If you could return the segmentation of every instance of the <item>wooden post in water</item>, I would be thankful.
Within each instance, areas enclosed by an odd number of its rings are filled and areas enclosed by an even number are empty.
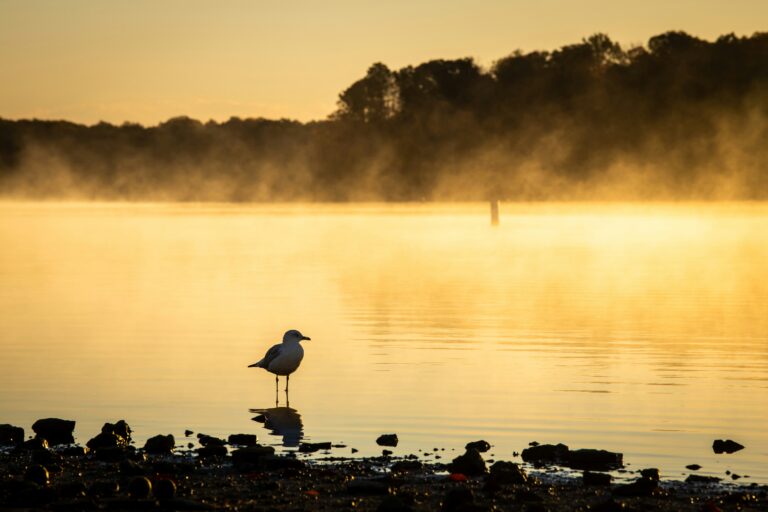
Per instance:
[[[497,226],[499,223],[499,203],[498,199],[493,199],[490,201],[491,215],[491,222],[492,226]]]

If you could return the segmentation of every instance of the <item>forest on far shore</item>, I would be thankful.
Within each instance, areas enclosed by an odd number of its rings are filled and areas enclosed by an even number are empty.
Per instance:
[[[55,120],[0,120],[0,197],[38,199],[98,199],[208,201],[404,201],[527,200],[768,199],[768,32],[740,38],[730,33],[710,42],[676,30],[651,37],[645,45],[625,49],[602,33],[551,51],[513,52],[484,69],[471,58],[432,61],[395,70],[375,62],[360,79],[339,94],[337,110],[324,120],[302,123],[298,121],[232,118],[222,124],[177,117],[151,128],[132,123],[84,125]]]

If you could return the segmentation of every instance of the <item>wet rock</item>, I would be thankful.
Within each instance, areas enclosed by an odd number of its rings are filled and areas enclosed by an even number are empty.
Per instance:
[[[197,434],[198,441],[203,447],[214,446],[224,446],[226,443],[226,441],[222,439],[204,434]]]
[[[92,496],[101,497],[109,497],[113,496],[119,492],[120,488],[118,483],[114,481],[101,480],[93,483],[88,490],[88,495]]]
[[[66,499],[75,499],[85,497],[87,488],[85,486],[82,482],[77,481],[64,484],[59,486],[57,490],[60,497]]]
[[[228,442],[230,445],[247,446],[253,446],[257,444],[257,436],[254,434],[233,434],[228,436]]]
[[[622,502],[617,502],[612,499],[599,503],[594,506],[590,509],[594,512],[621,512],[627,510],[626,505]]]
[[[94,459],[104,462],[121,462],[127,458],[127,453],[125,449],[121,447],[104,447],[94,451],[93,456]]]
[[[722,478],[711,476],[696,475],[692,474],[687,477],[685,481],[687,483],[697,483],[710,484],[720,482]]]
[[[551,445],[552,444],[540,445],[531,443],[531,447],[524,449],[521,454],[523,461],[528,462],[561,463],[566,463],[569,459],[569,447],[563,444]]]
[[[607,486],[611,484],[612,478],[611,474],[595,472],[584,471],[583,476],[583,484],[586,486]]]
[[[31,459],[33,463],[45,465],[60,463],[62,460],[61,456],[49,450],[43,449],[39,449],[37,450],[31,450]]]
[[[287,469],[300,470],[306,468],[306,463],[295,458],[291,457],[272,455],[267,455],[259,460],[259,467],[267,471],[275,471]]]
[[[198,456],[202,459],[208,459],[212,458],[217,457],[221,458],[226,456],[228,452],[227,447],[222,445],[210,445],[197,449]]]
[[[389,486],[381,481],[368,479],[357,479],[350,481],[347,485],[347,491],[349,494],[362,495],[384,495],[389,494]]]
[[[746,447],[732,440],[715,440],[712,447],[715,454],[720,454],[724,453],[729,454],[742,450]]]
[[[49,450],[49,445],[46,439],[42,438],[34,438],[24,442],[16,448],[16,452],[23,451]]]
[[[57,418],[38,419],[32,426],[32,429],[35,433],[37,437],[46,439],[49,445],[68,444],[74,443],[73,431],[77,422],[69,420],[64,420]]]
[[[29,507],[43,507],[52,502],[57,498],[57,494],[55,490],[49,487],[44,487],[30,481],[19,482],[11,491],[3,508],[8,507],[14,508]]]
[[[263,457],[274,455],[275,449],[269,446],[256,445],[258,446],[247,447],[236,450],[232,452],[232,459],[235,466],[241,466],[247,464],[258,464]]]
[[[25,480],[36,484],[44,487],[49,485],[49,473],[47,469],[41,465],[37,464],[28,468],[25,474]]]
[[[0,424],[0,446],[15,446],[22,443],[24,440],[24,432],[23,428],[14,426],[9,424]]]
[[[702,466],[698,464],[690,464],[692,465],[687,465],[686,468],[687,469],[694,471],[696,471],[702,468]]]
[[[402,460],[394,463],[391,468],[392,473],[403,473],[420,470],[424,467],[422,463],[417,460]]]
[[[378,437],[376,442],[379,446],[383,446],[396,447],[399,441],[397,434],[385,434]]]
[[[486,473],[486,464],[479,452],[472,448],[466,450],[465,454],[457,457],[448,465],[448,470],[452,473],[461,473],[469,476],[482,475]]]
[[[388,457],[393,454],[393,451],[387,449],[383,449],[385,450],[382,450],[382,456],[384,457]]]
[[[590,449],[580,449],[578,450],[570,450],[568,459],[568,463],[571,468],[578,469],[607,470],[614,469],[622,466],[623,458],[623,454],[604,450]]]
[[[464,510],[474,503],[474,496],[472,490],[466,487],[461,487],[452,489],[447,493],[443,499],[442,510],[445,511],[455,511]]]
[[[174,499],[176,494],[176,485],[173,480],[165,478],[160,478],[155,481],[153,488],[153,492],[156,498],[162,501],[166,501]]]
[[[62,456],[69,457],[83,457],[89,452],[88,448],[80,446],[71,446],[59,451]]]
[[[127,447],[130,441],[131,429],[124,420],[120,420],[116,424],[106,423],[102,426],[101,432],[96,436],[88,441],[86,445],[89,449],[94,450],[105,448],[122,448]]]
[[[644,469],[640,471],[641,476],[648,479],[653,480],[657,482],[660,480],[660,473],[658,468],[647,468],[649,469]]]
[[[145,470],[141,465],[134,461],[128,460],[123,460],[119,465],[119,469],[120,473],[126,476],[142,476],[145,474]]]
[[[487,484],[492,487],[504,485],[517,484],[525,484],[527,481],[527,474],[519,465],[511,462],[503,461],[496,461],[490,468]]]
[[[479,441],[470,442],[465,445],[465,449],[474,448],[480,453],[484,453],[491,449],[491,445],[487,441],[483,440],[477,440]]]
[[[634,482],[618,486],[611,492],[615,495],[626,497],[636,497],[651,496],[656,489],[658,489],[658,480],[649,479],[649,478],[642,477]]]
[[[175,446],[175,441],[173,435],[170,434],[166,435],[158,435],[148,439],[143,447],[145,451],[150,454],[170,454]]]
[[[412,512],[412,507],[403,501],[400,497],[396,496],[386,496],[381,502],[376,510],[379,512]]]
[[[127,492],[132,499],[137,500],[147,499],[150,495],[152,491],[152,485],[149,479],[145,477],[136,477],[128,484]]]
[[[312,453],[316,452],[320,450],[327,450],[331,449],[331,442],[322,442],[310,443],[301,443],[299,447],[299,452],[304,453]]]

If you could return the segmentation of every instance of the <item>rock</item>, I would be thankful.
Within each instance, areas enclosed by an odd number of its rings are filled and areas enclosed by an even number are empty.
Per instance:
[[[571,468],[576,469],[609,470],[622,467],[623,458],[623,454],[604,450],[590,449],[581,449],[577,450],[570,450],[568,458],[568,464]]]
[[[347,485],[347,491],[349,494],[364,495],[384,495],[389,494],[389,486],[382,482],[377,480],[365,479],[356,479],[351,481]]]
[[[655,468],[647,468],[649,469],[644,469],[640,471],[641,476],[648,479],[653,480],[658,482],[660,479],[660,474],[659,469]]]
[[[132,479],[128,486],[127,491],[130,497],[135,500],[140,500],[147,499],[150,495],[152,491],[152,484],[148,478],[139,476]]]
[[[145,475],[145,471],[141,465],[136,462],[129,460],[123,460],[119,465],[119,469],[120,473],[126,476],[141,476]]]
[[[569,459],[569,447],[563,444],[551,445],[552,444],[542,445],[533,445],[531,442],[531,447],[524,449],[521,454],[523,461],[528,462],[561,463],[566,463]]]
[[[400,497],[396,496],[386,496],[381,502],[376,510],[379,512],[410,512],[413,510],[412,507],[405,503]]]
[[[257,444],[257,436],[254,434],[233,434],[228,436],[228,442],[230,445],[247,446],[253,446]]]
[[[387,449],[383,449],[385,450],[382,450],[382,456],[384,457],[388,457],[393,454],[393,451]]]
[[[694,471],[696,471],[702,468],[703,467],[697,464],[690,464],[692,465],[687,465],[686,468],[687,469]]]
[[[83,457],[89,452],[88,448],[80,446],[71,446],[59,451],[60,454],[66,457]]]
[[[43,487],[49,486],[49,471],[43,466],[38,464],[30,466],[25,474],[25,480],[32,482]]]
[[[527,475],[525,471],[519,467],[519,465],[511,462],[503,461],[497,461],[490,468],[490,472],[488,477],[487,484],[492,487],[503,485],[516,484],[525,484],[527,481]]]
[[[607,486],[611,484],[612,478],[611,474],[595,472],[584,471],[583,476],[583,484],[586,486]]]
[[[39,464],[46,465],[57,463],[59,463],[63,460],[61,456],[49,450],[45,449],[30,450],[32,462]]]
[[[24,440],[24,428],[18,427],[8,424],[0,424],[0,446],[15,446],[21,444]]]
[[[402,460],[394,463],[391,468],[392,473],[402,473],[421,470],[424,466],[420,461],[416,460]]]
[[[745,448],[744,446],[732,440],[715,440],[712,447],[715,454],[719,454],[723,453],[730,454]]]
[[[198,441],[203,447],[210,446],[224,446],[226,443],[226,441],[220,438],[215,437],[204,434],[197,434]]]
[[[486,473],[486,464],[479,452],[472,448],[466,450],[465,454],[457,457],[447,466],[450,473],[461,473],[469,476],[482,475]]]
[[[257,445],[255,446],[242,448],[232,452],[232,459],[235,466],[240,466],[246,464],[258,464],[263,457],[274,455],[275,451],[274,447],[268,446]]]
[[[92,496],[105,497],[110,497],[115,495],[120,489],[119,484],[113,481],[101,480],[102,481],[97,481],[92,484],[91,485],[88,491],[88,495]]]
[[[58,488],[58,492],[59,496],[65,499],[75,499],[85,497],[87,490],[83,482],[78,481],[62,484]]]
[[[94,450],[105,448],[113,448],[124,447],[128,445],[128,440],[113,432],[106,432],[102,431],[102,432],[87,442],[86,445],[89,449]]]
[[[75,421],[58,419],[58,418],[38,419],[33,425],[32,428],[38,438],[43,438],[47,440],[49,445],[69,444],[74,443],[73,433],[76,423]]]
[[[306,463],[293,457],[289,457],[272,455],[267,455],[259,460],[259,467],[260,467],[267,471],[275,471],[288,469],[300,470],[306,468]]]
[[[397,434],[385,434],[378,437],[376,442],[379,446],[383,446],[396,447],[399,441]]]
[[[175,446],[175,441],[173,435],[170,434],[166,435],[158,435],[148,439],[143,447],[145,451],[150,454],[170,454]]]
[[[315,443],[301,443],[299,447],[299,452],[304,453],[313,453],[320,450],[327,450],[331,449],[331,442],[319,442]]]
[[[165,478],[160,478],[155,481],[153,488],[154,496],[161,501],[166,501],[171,500],[175,498],[176,490],[176,485],[173,480]]]
[[[491,449],[491,445],[487,441],[483,440],[471,442],[465,445],[465,449],[474,448],[480,453],[484,453]]]
[[[15,452],[25,452],[41,450],[48,450],[49,446],[47,440],[43,438],[33,438],[25,441],[16,447]]]
[[[712,476],[708,476],[696,475],[692,474],[687,477],[685,481],[687,483],[699,483],[708,484],[720,482],[722,478]]]
[[[225,457],[228,452],[227,447],[222,445],[217,445],[212,445],[206,446],[197,449],[198,456],[202,459],[207,459],[217,457]]]
[[[442,508],[443,511],[454,511],[463,510],[473,503],[474,497],[472,490],[466,487],[460,487],[449,490],[443,499]]]
[[[634,497],[651,496],[658,487],[658,481],[642,477],[634,482],[618,486],[612,491],[613,495],[628,497]]]
[[[94,459],[99,461],[106,462],[120,462],[127,459],[127,451],[122,447],[104,447],[106,448],[101,448],[94,451],[93,454]]]
[[[591,510],[594,512],[621,512],[627,510],[625,504],[622,502],[617,502],[611,499],[604,502],[602,502],[594,506]]]

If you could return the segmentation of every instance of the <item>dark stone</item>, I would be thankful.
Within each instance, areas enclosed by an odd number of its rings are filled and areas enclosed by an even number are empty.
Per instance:
[[[641,476],[648,479],[658,481],[660,480],[660,474],[659,469],[655,468],[647,468],[649,469],[644,469],[640,471]]]
[[[22,443],[24,440],[24,432],[23,428],[14,426],[9,424],[0,424],[0,446],[15,446]]]
[[[258,464],[261,458],[275,454],[275,448],[268,446],[256,445],[258,446],[247,447],[236,450],[232,452],[232,457],[234,465],[253,464]]]
[[[486,464],[479,452],[476,450],[471,448],[466,450],[465,454],[457,457],[448,465],[448,470],[453,473],[461,473],[469,476],[478,475],[482,475],[486,473]]]
[[[260,467],[267,471],[275,471],[287,469],[300,470],[306,468],[306,463],[295,458],[282,456],[268,455],[260,459],[259,466]]]
[[[315,443],[301,443],[299,447],[299,452],[304,453],[313,453],[320,450],[327,450],[331,449],[331,442],[319,442]]]
[[[595,472],[584,471],[583,476],[583,484],[586,486],[607,486],[611,484],[612,478],[611,474]]]
[[[379,512],[410,512],[413,510],[412,507],[405,503],[400,497],[396,496],[386,496],[381,502],[376,510]]]
[[[104,462],[120,462],[127,459],[127,453],[125,449],[121,447],[106,447],[97,449],[93,453],[93,459]]]
[[[71,446],[59,451],[62,456],[69,457],[81,457],[85,456],[88,452],[88,448],[80,446]]]
[[[257,436],[254,434],[233,434],[228,436],[228,442],[230,445],[247,446],[255,446],[257,443]]]
[[[693,470],[691,471],[696,471],[702,468],[703,467],[697,464],[692,464],[687,466],[686,465],[686,469]]]
[[[32,463],[33,462],[38,464],[47,465],[61,462],[62,459],[61,456],[49,450],[43,449],[39,449],[35,450],[30,450]]]
[[[391,470],[394,473],[401,473],[420,470],[423,468],[423,464],[417,460],[402,460],[396,462],[392,465]]]
[[[701,483],[708,484],[720,482],[722,478],[711,476],[705,476],[692,474],[687,477],[685,481],[687,483]]]
[[[198,456],[202,459],[207,459],[217,457],[225,457],[228,452],[227,447],[222,445],[217,445],[213,444],[215,445],[210,445],[197,449]]]
[[[581,449],[577,450],[570,450],[568,459],[570,467],[576,469],[608,470],[622,467],[623,454],[604,450],[590,449]]]
[[[175,498],[176,490],[176,485],[173,480],[165,478],[160,478],[155,481],[153,488],[153,492],[156,498],[162,501],[166,501],[171,500]]]
[[[175,446],[175,441],[173,435],[170,434],[166,435],[158,435],[148,439],[143,447],[145,451],[150,454],[170,454]]]
[[[55,490],[49,487],[43,487],[31,481],[26,481],[21,483],[13,489],[10,495],[7,499],[6,503],[2,504],[4,509],[7,507],[15,508],[28,507],[43,507],[52,502],[57,498],[57,494]]]
[[[504,461],[496,461],[490,468],[490,472],[487,481],[488,486],[493,488],[501,485],[520,484],[525,484],[528,478],[526,472],[515,463]]]
[[[471,442],[466,444],[465,449],[474,448],[480,453],[484,453],[490,450],[491,446],[486,440],[482,440]]]
[[[94,450],[102,448],[111,448],[124,447],[128,445],[128,440],[113,432],[105,432],[103,431],[96,436],[88,441],[86,445],[89,449]]]
[[[88,493],[91,496],[105,497],[109,497],[113,496],[119,492],[120,488],[118,482],[112,481],[103,480],[94,482],[89,488]]]
[[[73,433],[76,421],[64,420],[56,418],[38,419],[33,425],[32,428],[38,438],[43,438],[47,440],[49,445],[68,444],[74,443]]]
[[[443,499],[442,508],[443,511],[453,511],[462,510],[473,503],[474,497],[472,490],[466,487],[450,489]]]
[[[360,495],[384,495],[389,494],[389,486],[381,481],[367,479],[357,480],[357,479],[349,482],[347,486],[347,492],[351,494]]]
[[[521,454],[523,461],[528,462],[561,463],[566,463],[569,459],[569,447],[563,444],[551,445],[552,444],[542,445],[533,445],[532,443],[531,447],[524,449]]]
[[[42,438],[33,438],[25,441],[16,447],[15,452],[27,452],[39,450],[48,450],[49,446],[47,440]]]
[[[380,446],[396,447],[399,441],[397,434],[385,434],[377,437],[376,443]]]
[[[625,504],[622,502],[617,502],[611,499],[607,501],[602,502],[592,507],[592,512],[621,512],[627,510]]]
[[[123,460],[119,466],[120,473],[126,476],[141,476],[145,475],[145,471],[141,465],[136,462],[129,460]]]
[[[198,434],[197,437],[200,444],[205,447],[212,446],[224,446],[226,443],[226,441],[222,439],[216,437],[203,434]]]
[[[86,489],[85,485],[81,482],[77,481],[78,482],[72,482],[61,485],[58,488],[58,494],[61,498],[68,499],[74,499],[81,498],[86,496]]]
[[[393,454],[393,451],[387,449],[383,449],[382,452],[382,456],[387,457],[388,457]]]
[[[29,481],[44,487],[49,484],[49,473],[47,469],[41,465],[37,464],[29,467],[25,474],[25,480]]]
[[[631,483],[618,486],[612,491],[613,495],[628,497],[632,497],[651,496],[658,487],[658,481],[643,477]]]
[[[188,429],[186,430],[185,430],[184,434],[187,438],[188,437],[195,433],[194,432]]]
[[[724,453],[729,454],[742,450],[746,447],[732,440],[715,440],[712,447],[715,454],[720,454]]]
[[[135,500],[140,500],[147,499],[150,495],[152,491],[152,485],[149,479],[145,477],[134,477],[129,484],[127,490],[130,497]]]

